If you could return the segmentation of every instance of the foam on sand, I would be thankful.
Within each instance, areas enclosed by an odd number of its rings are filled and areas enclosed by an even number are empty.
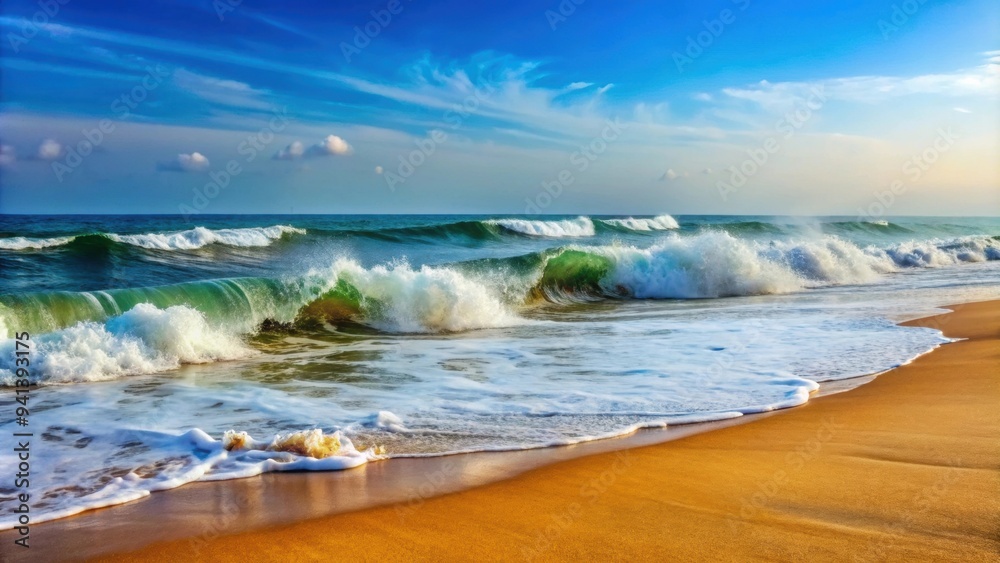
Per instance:
[[[84,511],[125,503],[148,496],[152,492],[171,489],[193,482],[243,478],[273,471],[328,470],[347,469],[385,458],[385,450],[377,445],[359,452],[350,440],[337,432],[326,434],[318,428],[275,436],[271,441],[258,442],[244,432],[228,431],[220,442],[196,428],[179,434],[165,432],[122,430],[85,436],[86,445],[61,452],[32,452],[37,467],[72,462],[92,470],[77,476],[73,487],[59,487],[53,475],[39,472],[32,480],[35,490],[47,490],[45,507],[32,513],[32,522],[37,523],[70,516]],[[117,459],[120,464],[126,452],[132,452],[129,470],[108,465],[101,460]],[[14,528],[18,520],[8,511],[0,519],[0,530]],[[8,456],[0,462],[2,468],[13,461]]]

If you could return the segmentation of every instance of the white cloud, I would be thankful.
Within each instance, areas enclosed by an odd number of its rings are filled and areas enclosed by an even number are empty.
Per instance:
[[[597,91],[598,95],[599,95],[603,94],[615,86],[614,85],[613,83],[609,83],[604,86],[600,87]]]
[[[703,93],[698,93],[693,96],[694,99],[700,101],[706,101],[704,102],[712,101],[713,98],[710,94],[702,92]]]
[[[11,145],[0,144],[0,167],[4,167],[12,165],[16,161],[16,157],[14,149]]]
[[[323,156],[336,155],[340,156],[350,154],[353,149],[345,140],[338,136],[334,135],[329,135],[319,143],[310,147],[306,154],[310,156]]]
[[[39,146],[36,155],[38,159],[45,160],[55,160],[61,157],[64,152],[64,148],[62,144],[52,139],[45,139]]]
[[[589,87],[593,85],[593,83],[587,82],[573,82],[566,87],[566,90],[572,91],[573,90],[577,90]]]
[[[660,178],[660,181],[671,181],[676,180],[680,175],[671,168],[666,171]]]
[[[967,114],[973,113],[972,111],[961,107],[954,107],[953,110],[954,111]]]
[[[292,142],[285,148],[277,152],[273,158],[277,160],[295,160],[304,157],[343,156],[353,153],[353,147],[346,141],[342,138],[336,135],[329,135],[317,144],[307,147],[302,142],[297,140]]]
[[[384,170],[382,166],[376,166],[374,170],[376,174],[383,174]]]
[[[281,160],[293,160],[302,157],[305,151],[305,148],[302,142],[296,140],[291,143],[285,148],[280,150],[274,155],[274,159]]]
[[[158,169],[166,171],[189,172],[204,172],[208,170],[210,165],[209,159],[200,153],[194,152],[189,154],[178,154],[174,160],[163,162],[159,164]]]
[[[713,169],[711,168],[706,168],[702,170],[702,174],[711,174],[713,173]]]

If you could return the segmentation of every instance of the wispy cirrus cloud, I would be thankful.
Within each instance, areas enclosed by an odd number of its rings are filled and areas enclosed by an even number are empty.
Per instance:
[[[990,53],[983,53],[990,59],[988,63],[974,68],[947,73],[926,74],[906,77],[892,76],[854,76],[803,82],[780,82],[774,83],[763,80],[751,86],[723,88],[722,93],[731,98],[750,101],[766,108],[785,108],[792,104],[806,99],[818,90],[829,99],[869,104],[882,102],[900,97],[920,94],[959,97],[967,96],[1000,97],[1000,67],[994,60],[1000,58]]]
[[[271,93],[267,90],[255,88],[244,82],[204,75],[181,68],[173,72],[173,82],[179,88],[211,103],[234,108],[257,109],[268,109],[273,105],[266,100]]]

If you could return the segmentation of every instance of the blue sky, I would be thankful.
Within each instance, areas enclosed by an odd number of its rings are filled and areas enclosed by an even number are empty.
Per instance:
[[[1000,36],[1000,6],[995,1],[769,2],[746,0],[606,3],[598,0],[502,3],[405,0],[340,4],[238,0],[151,2],[60,0],[6,1],[1,9],[0,212],[237,213],[241,212],[406,213],[568,213],[997,214],[1000,209]]]

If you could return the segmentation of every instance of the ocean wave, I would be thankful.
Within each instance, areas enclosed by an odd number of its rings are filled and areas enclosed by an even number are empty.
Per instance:
[[[9,326],[38,334],[34,374],[42,384],[108,380],[133,375],[167,371],[188,363],[201,363],[247,357],[254,352],[241,339],[271,322],[295,325],[305,329],[320,327],[325,323],[365,325],[387,333],[443,333],[512,325],[525,322],[517,314],[515,305],[505,300],[496,286],[448,267],[412,267],[404,263],[365,268],[350,259],[340,259],[328,268],[316,269],[301,277],[284,280],[253,278],[202,281],[161,287],[78,293],[54,292],[0,298],[0,351],[13,347]],[[12,385],[14,367],[0,360],[0,384]]]
[[[306,234],[306,230],[284,225],[277,226],[213,230],[200,226],[192,229],[174,232],[134,234],[100,233],[48,238],[32,238],[18,237],[0,238],[0,250],[35,250],[59,247],[82,241],[94,239],[154,250],[195,250],[214,244],[238,247],[262,247],[270,245],[287,234]]]
[[[480,221],[461,221],[453,223],[434,224],[371,230],[351,230],[346,232],[353,235],[382,240],[400,242],[425,241],[431,243],[436,243],[441,240],[448,240],[458,242],[469,240],[477,242],[489,240],[496,240],[500,238],[500,229],[495,225]]]
[[[70,236],[65,237],[41,238],[12,237],[0,238],[0,250],[32,250],[63,246],[73,241],[76,237]]]
[[[1000,243],[992,238],[978,237],[905,243],[883,248],[873,246],[861,247],[835,236],[823,236],[808,240],[758,242],[737,238],[726,232],[710,231],[692,236],[673,236],[645,249],[632,246],[568,247],[546,256],[541,275],[532,293],[554,301],[602,298],[677,299],[707,298],[788,293],[821,286],[871,283],[886,274],[913,267],[936,267],[1000,259]]]
[[[635,218],[631,217],[620,219],[601,219],[600,222],[607,225],[633,231],[657,231],[679,229],[679,224],[671,215],[660,215],[652,218]]]
[[[496,287],[466,275],[454,268],[425,266],[416,269],[404,263],[366,268],[349,259],[339,259],[328,269],[312,271],[307,277],[313,280],[312,285],[329,287],[321,296],[304,306],[298,313],[298,320],[319,319],[330,321],[349,319],[386,331],[407,333],[452,332],[511,325],[521,322]]]
[[[570,237],[587,237],[596,235],[594,223],[590,218],[583,216],[570,220],[537,220],[515,219],[499,219],[486,221],[487,224],[495,225],[512,232],[528,236],[559,238]]]
[[[954,239],[936,239],[929,241],[913,241],[891,245],[883,251],[900,267],[936,267],[956,265],[956,264],[1000,260],[1000,242],[994,237],[985,237],[967,236]]]
[[[600,227],[613,231],[631,231],[646,232],[670,230],[680,228],[675,219],[668,214],[649,218],[639,218],[631,217],[595,220],[583,215],[574,219],[542,220],[519,218],[490,219],[479,221],[463,221],[373,230],[352,230],[347,232],[359,236],[400,242],[449,240],[458,242],[464,240],[476,241],[499,240],[505,235],[555,238],[586,237],[595,236]]]
[[[234,229],[225,229],[213,230],[202,227],[171,233],[154,233],[130,235],[109,234],[105,235],[112,241],[154,250],[194,250],[213,244],[241,247],[261,247],[270,245],[287,234],[305,234],[306,230],[284,225],[277,226]]]
[[[195,357],[164,348],[139,349],[139,340],[149,346],[151,332],[141,332],[142,323],[113,320],[117,318],[139,320],[140,305],[168,311],[178,305],[203,315],[210,326],[225,326],[232,335],[251,334],[272,322],[308,330],[354,323],[389,333],[442,333],[524,324],[522,312],[540,299],[554,302],[611,299],[687,299],[789,293],[823,286],[872,283],[887,274],[910,268],[954,266],[958,264],[1000,260],[1000,241],[989,237],[968,237],[863,247],[836,236],[825,235],[799,240],[756,241],[739,238],[725,232],[707,231],[692,235],[670,234],[653,245],[565,246],[515,257],[486,259],[439,266],[414,267],[404,262],[366,267],[346,257],[288,279],[244,278],[202,281],[166,286],[77,293],[51,292],[0,296],[0,338],[15,328],[36,334],[57,332],[67,346],[75,341],[90,342],[92,348],[105,351],[115,346],[126,356],[118,358],[104,351],[101,357],[111,362],[100,370],[110,376],[177,365]],[[50,365],[57,379],[71,380],[81,375],[57,362]]]

